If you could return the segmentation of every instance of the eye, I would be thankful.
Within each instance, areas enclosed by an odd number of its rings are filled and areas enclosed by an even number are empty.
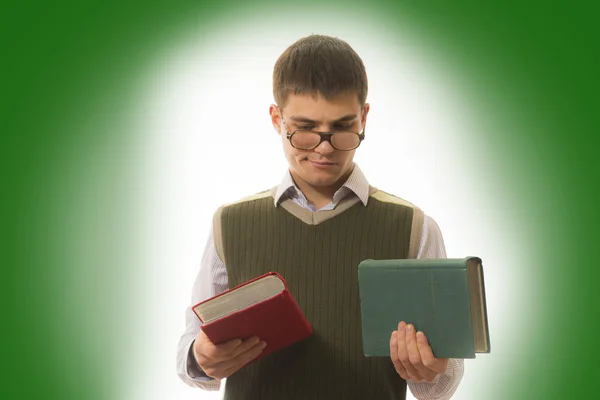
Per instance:
[[[343,124],[339,124],[336,126],[336,130],[345,130],[343,131],[351,130],[352,126],[353,128],[354,123],[347,123]]]
[[[311,130],[314,128],[314,125],[299,125],[298,128],[298,130],[310,131]]]

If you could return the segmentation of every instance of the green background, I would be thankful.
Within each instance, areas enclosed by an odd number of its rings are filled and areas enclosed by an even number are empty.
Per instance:
[[[143,82],[142,70],[186,29],[209,30],[218,18],[246,6],[241,2],[231,1],[218,3],[200,2],[61,4],[31,3],[3,5],[0,14],[2,49],[2,157],[3,306],[1,398],[120,399],[128,381],[124,369],[127,352],[129,318],[135,311],[126,289],[133,280],[128,258],[128,232],[134,222],[129,211],[136,207],[129,155],[133,152],[126,122]],[[594,261],[600,220],[595,198],[600,177],[600,164],[597,160],[598,31],[594,8],[581,3],[509,2],[500,3],[427,1],[373,2],[369,6],[350,3],[340,7],[371,7],[398,21],[387,26],[390,34],[408,25],[434,45],[452,70],[470,87],[472,99],[479,104],[481,116],[498,128],[477,139],[496,150],[487,162],[505,189],[502,193],[521,219],[524,229],[535,233],[526,244],[536,254],[530,266],[538,272],[543,308],[535,329],[526,331],[529,348],[490,380],[497,386],[497,399],[535,399],[588,398],[600,390],[597,337],[598,327],[598,267]],[[84,221],[94,228],[85,238],[75,229]],[[525,333],[521,326],[509,329],[517,336]],[[288,8],[283,17],[297,23]],[[294,7],[307,7],[310,3],[294,3]]]

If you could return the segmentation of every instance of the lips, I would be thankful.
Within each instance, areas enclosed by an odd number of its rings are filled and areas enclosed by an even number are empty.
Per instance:
[[[319,161],[307,160],[310,164],[313,169],[325,171],[332,171],[336,169],[337,164],[329,161]]]
[[[323,161],[307,160],[314,164],[321,166],[332,166],[336,164],[336,163],[328,161]]]

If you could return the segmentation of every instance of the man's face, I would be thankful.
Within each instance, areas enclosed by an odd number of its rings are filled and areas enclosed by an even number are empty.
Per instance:
[[[329,142],[324,141],[312,150],[301,150],[294,148],[286,137],[286,131],[292,133],[297,130],[308,130],[320,132],[348,131],[357,133],[362,132],[369,109],[368,103],[363,109],[358,101],[358,96],[354,93],[340,95],[326,101],[322,96],[302,95],[290,95],[284,108],[280,109],[274,105],[269,108],[273,125],[282,138],[284,152],[289,164],[292,175],[297,184],[305,183],[314,187],[325,187],[341,185],[351,172],[353,167],[353,159],[356,150],[346,151],[340,151],[333,148]]]

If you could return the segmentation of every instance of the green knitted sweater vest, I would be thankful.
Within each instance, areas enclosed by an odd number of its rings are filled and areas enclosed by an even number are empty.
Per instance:
[[[417,251],[415,235],[422,225],[422,212],[410,204],[373,188],[366,207],[356,199],[341,201],[333,211],[315,213],[302,209],[289,199],[275,208],[272,192],[265,192],[240,202],[223,207],[215,218],[215,233],[217,237],[217,249],[226,265],[230,288],[270,271],[277,271],[286,281],[290,291],[314,329],[313,335],[308,339],[272,354],[241,369],[226,380],[225,399],[231,400],[246,399],[268,400],[275,399],[406,399],[406,382],[396,373],[390,358],[366,358],[362,352],[362,335],[357,266],[364,259],[406,258]]]

